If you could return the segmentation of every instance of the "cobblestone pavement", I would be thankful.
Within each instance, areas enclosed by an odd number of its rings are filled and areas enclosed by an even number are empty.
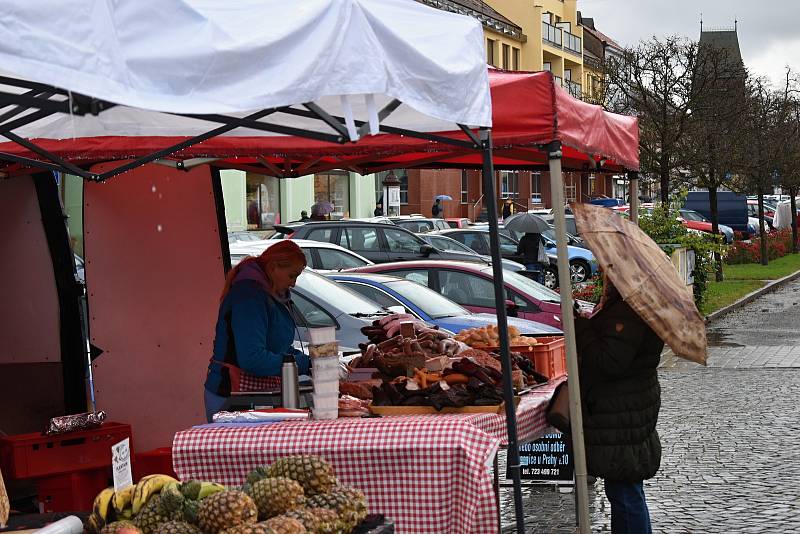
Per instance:
[[[758,299],[709,326],[710,355],[707,368],[679,360],[668,352],[664,356],[660,373],[662,388],[662,407],[658,427],[663,447],[662,466],[656,477],[644,483],[654,532],[677,533],[747,533],[751,532],[800,533],[800,386],[800,280]],[[571,533],[575,525],[573,495],[556,493],[549,489],[524,488],[527,533]],[[609,505],[603,494],[602,480],[589,487],[593,532],[610,532]],[[513,504],[511,490],[503,489],[501,493],[503,532],[512,532]]]

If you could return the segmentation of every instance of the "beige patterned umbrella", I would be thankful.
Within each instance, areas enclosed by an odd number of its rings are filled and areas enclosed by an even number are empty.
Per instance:
[[[681,281],[675,268],[663,250],[637,226],[609,209],[588,204],[576,203],[572,207],[580,235],[591,249],[604,272],[630,306],[677,355],[688,360],[705,364],[707,348],[705,323],[694,302],[691,286],[687,286]]]
[[[0,528],[5,528],[9,517],[10,509],[10,504],[7,492],[3,480],[2,474],[0,471]]]

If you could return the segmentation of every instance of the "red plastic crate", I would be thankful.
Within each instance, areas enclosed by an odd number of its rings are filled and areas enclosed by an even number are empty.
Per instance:
[[[112,475],[110,466],[106,468],[85,470],[43,478],[37,479],[37,498],[41,513],[62,512],[79,512],[91,510],[95,496],[101,491],[112,484]]]
[[[567,373],[565,339],[559,335],[558,337],[536,337],[540,344],[531,347],[531,350],[524,353],[529,359],[533,361],[536,371],[546,376],[551,379],[563,376]]]
[[[165,447],[139,453],[135,455],[133,468],[134,472],[134,479],[138,480],[145,476],[152,474],[167,474],[177,479],[178,478],[173,469],[172,462],[172,447]]]
[[[0,438],[0,465],[4,476],[9,479],[40,478],[86,470],[94,470],[111,467],[111,446],[127,438],[132,438],[131,425],[109,422],[98,428],[64,434],[48,436],[36,433],[17,435]]]

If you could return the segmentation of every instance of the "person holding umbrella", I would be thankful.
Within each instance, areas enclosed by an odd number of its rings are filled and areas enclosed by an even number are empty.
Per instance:
[[[437,197],[431,209],[432,217],[436,218],[440,217],[441,211],[442,213],[441,199]]]
[[[581,234],[596,256],[603,271],[604,294],[592,315],[575,317],[575,330],[583,420],[581,432],[585,445],[588,474],[604,479],[606,494],[611,504],[611,528],[613,533],[652,533],[642,481],[654,476],[660,467],[661,446],[656,427],[661,401],[657,369],[665,342],[681,357],[700,363],[706,361],[706,339],[705,324],[694,303],[691,289],[684,285],[665,253],[636,225],[601,207],[574,203],[573,209]]]
[[[537,282],[543,283],[543,272],[549,262],[541,235],[542,232],[550,228],[549,224],[539,216],[527,213],[514,214],[505,219],[505,228],[513,232],[524,233],[518,244],[516,255],[521,257],[521,261],[530,272],[537,273]]]

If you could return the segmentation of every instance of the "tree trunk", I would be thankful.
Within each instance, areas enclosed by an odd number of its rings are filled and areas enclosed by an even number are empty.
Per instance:
[[[759,186],[758,189],[758,207],[760,231],[760,245],[761,265],[768,265],[767,239],[764,224],[764,214],[763,191],[763,187]]]
[[[798,232],[796,210],[796,201],[795,197],[796,193],[796,187],[789,187],[790,203],[790,207],[792,215],[792,253],[795,254],[798,252],[797,246],[798,238]]]
[[[660,165],[660,191],[661,201],[664,207],[669,205],[669,168],[667,162],[667,158],[662,155],[659,167]]]
[[[708,187],[712,229],[712,233],[715,237],[719,235],[718,210],[717,203],[717,187]],[[722,259],[718,250],[714,250],[715,276],[715,280],[719,282],[723,281]]]

